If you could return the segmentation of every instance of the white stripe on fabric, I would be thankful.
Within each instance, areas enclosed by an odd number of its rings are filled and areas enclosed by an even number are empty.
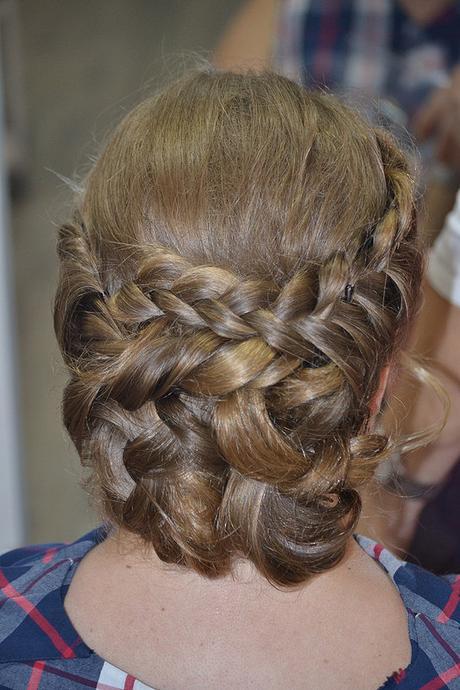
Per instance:
[[[96,690],[124,690],[128,674],[120,669],[105,661],[100,674]],[[133,686],[133,690],[156,690],[136,679]]]

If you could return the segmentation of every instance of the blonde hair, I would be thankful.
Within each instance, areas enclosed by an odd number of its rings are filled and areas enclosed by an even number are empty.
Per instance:
[[[329,94],[309,92],[286,78],[270,73],[243,75],[196,70],[135,108],[119,126],[87,179],[84,195],[73,221],[60,228],[58,249],[61,271],[55,306],[55,329],[70,376],[64,395],[64,422],[84,463],[92,468],[93,482],[107,518],[151,543],[162,561],[184,565],[210,577],[228,573],[235,557],[248,557],[269,580],[282,586],[298,583],[335,565],[341,558],[361,511],[359,489],[372,477],[377,463],[389,452],[388,438],[367,431],[371,401],[378,387],[380,373],[401,348],[417,304],[422,262],[414,215],[413,182],[404,157],[389,135],[371,126]]]

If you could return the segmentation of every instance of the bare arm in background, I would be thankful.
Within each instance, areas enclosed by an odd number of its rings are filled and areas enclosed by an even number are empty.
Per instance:
[[[423,142],[429,139],[433,140],[435,158],[437,162],[434,167],[444,166],[444,170],[452,172],[446,179],[438,179],[433,175],[425,195],[424,208],[421,220],[423,234],[431,244],[443,226],[446,215],[453,206],[460,177],[460,65],[453,69],[449,83],[442,88],[436,89],[417,114],[414,124],[414,132],[419,142]]]
[[[273,46],[276,28],[276,22],[279,0],[247,0],[241,4],[236,14],[230,22],[218,44],[213,57],[214,64],[221,69],[237,71],[249,68],[262,70],[271,67]]]

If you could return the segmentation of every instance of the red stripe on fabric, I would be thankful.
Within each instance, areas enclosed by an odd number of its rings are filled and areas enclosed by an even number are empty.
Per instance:
[[[0,570],[0,587],[1,591],[27,613],[30,617],[48,637],[56,648],[64,658],[75,658],[75,653],[69,645],[62,638],[54,627],[38,610],[29,600],[18,592],[7,580]]]
[[[67,672],[53,667],[47,662],[44,666],[44,673],[54,675],[72,681],[73,683],[72,687],[85,687],[101,689],[115,690],[117,689],[111,686],[98,685],[97,681],[87,678],[83,676]]]
[[[449,686],[445,685],[460,676],[460,664],[457,664],[444,672],[439,674],[437,678],[435,678],[424,685],[419,690],[440,690]]]
[[[50,547],[45,553],[42,558],[42,562],[44,563],[48,563],[58,551],[58,547]]]
[[[432,636],[436,639],[442,648],[443,648],[456,664],[460,663],[460,658],[458,654],[452,649],[450,645],[439,633],[434,626],[433,622],[429,620],[425,614],[419,614],[419,618],[424,624],[430,632]]]
[[[51,566],[44,571],[39,574],[34,580],[30,582],[27,586],[22,592],[23,596],[27,592],[34,586],[42,579],[47,576],[52,572],[57,569],[64,564],[69,564],[69,559],[62,559]],[[74,562],[78,562],[77,558]]]
[[[135,681],[136,681],[135,677],[128,675],[126,678],[123,688],[123,690],[133,690]]]
[[[374,555],[377,560],[381,559],[380,558],[380,556],[384,548],[381,544],[375,544],[374,549]]]
[[[394,673],[392,677],[396,684],[400,684],[406,677],[406,670],[404,669],[400,669]]]
[[[445,623],[450,619],[452,615],[455,611],[460,602],[460,574],[455,580],[452,588],[452,592],[443,610],[439,615],[437,619],[438,622]]]
[[[69,559],[62,559],[54,564],[44,571],[32,581],[28,584],[26,588],[23,589],[22,594],[26,594],[31,589],[42,579],[48,575],[53,571],[59,568],[63,563],[69,563]],[[8,599],[3,599],[5,600],[0,601],[0,609],[5,604]],[[77,563],[80,559],[75,559],[74,562]]]
[[[27,690],[38,690],[45,665],[44,661],[36,661],[33,666],[30,678],[27,686]]]

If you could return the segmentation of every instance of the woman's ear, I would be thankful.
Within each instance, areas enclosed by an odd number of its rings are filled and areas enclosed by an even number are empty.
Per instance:
[[[390,365],[386,365],[381,371],[379,379],[379,385],[370,402],[370,406],[369,406],[371,418],[376,416],[379,412],[383,397],[387,386],[390,370]]]

